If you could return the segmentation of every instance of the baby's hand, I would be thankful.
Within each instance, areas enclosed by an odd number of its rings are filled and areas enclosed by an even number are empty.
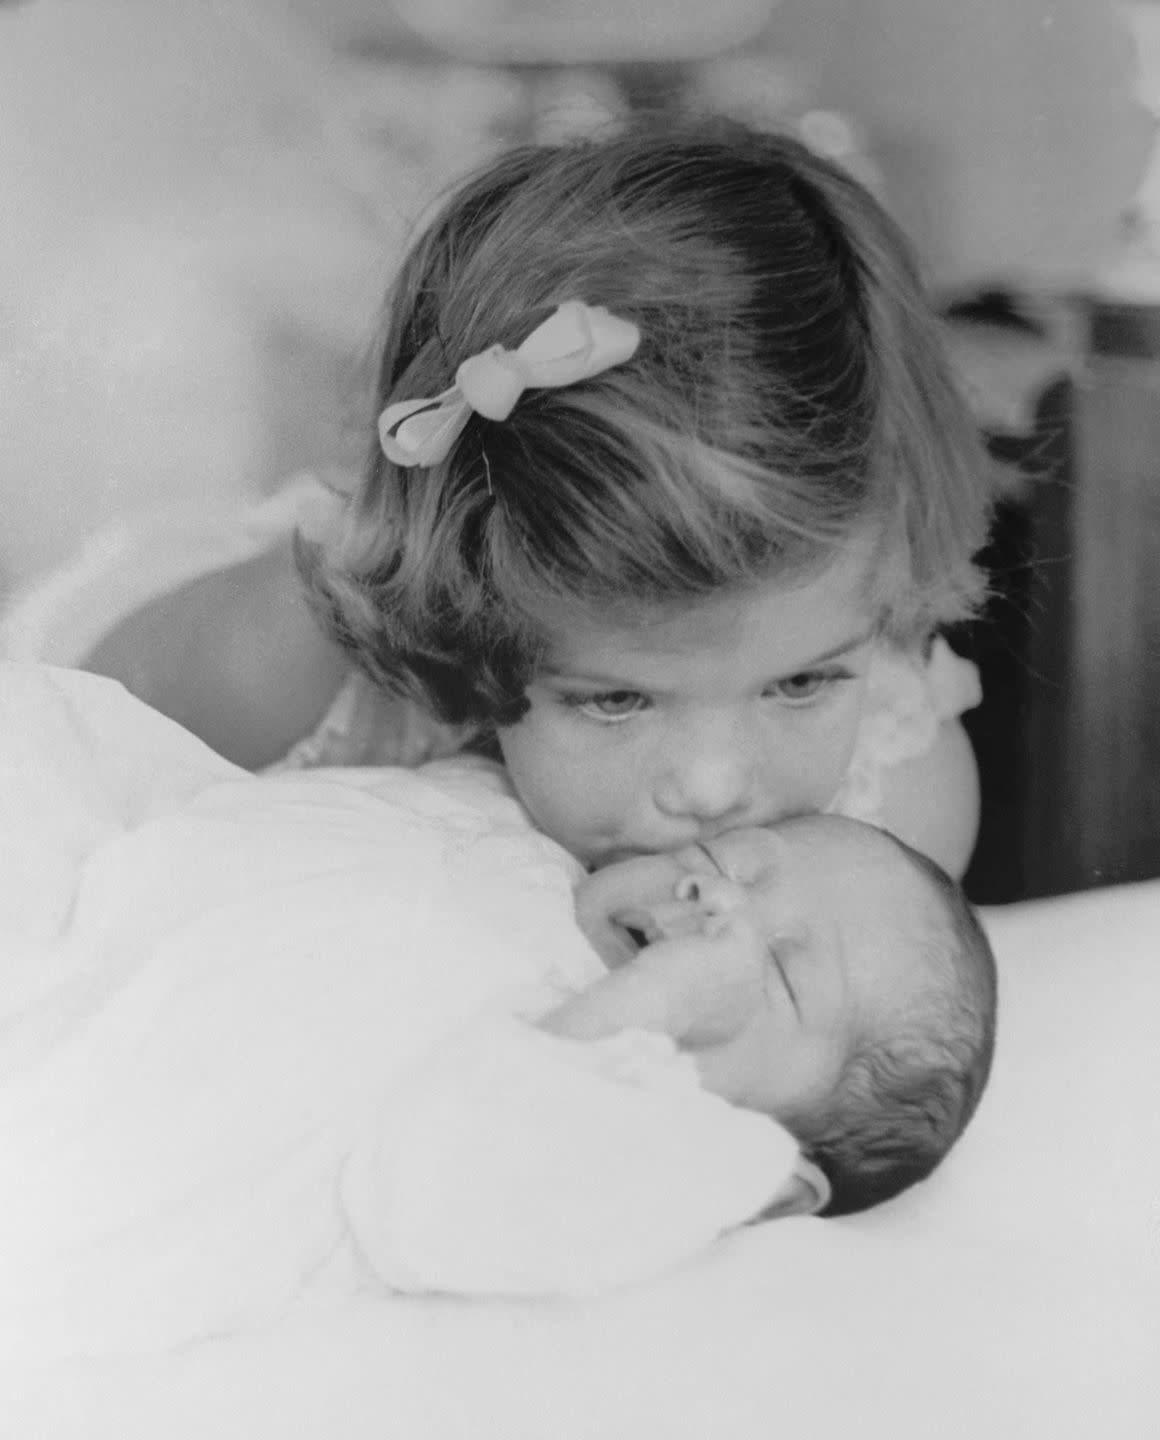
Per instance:
[[[669,855],[642,855],[611,866],[586,878],[579,888],[576,897],[576,919],[582,931],[607,965],[616,968],[634,959],[640,946],[629,935],[630,928],[644,933],[646,917],[653,908],[673,900],[681,877],[681,869]]]
[[[618,917],[646,934],[652,942],[619,968],[545,1017],[540,1023],[554,1033],[581,1040],[597,1039],[632,1028],[660,1031],[696,1055],[706,1086],[731,1099],[727,1077],[732,1068],[720,1062],[761,1014],[765,1004],[766,948],[763,939],[732,899],[736,887],[698,880],[681,883],[675,897]]]

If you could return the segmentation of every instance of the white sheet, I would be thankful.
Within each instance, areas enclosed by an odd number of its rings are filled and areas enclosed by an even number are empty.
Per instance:
[[[1036,1440],[1142,1440],[1160,1431],[1160,1057],[1160,883],[1016,907],[987,915],[1002,971],[1000,1038],[991,1089],[963,1142],[931,1182],[869,1215],[840,1221],[788,1220],[743,1232],[673,1274],[594,1301],[484,1302],[340,1296],[293,1306],[258,1329],[141,1359],[57,1365],[0,1376],[0,1436],[57,1440],[152,1437],[416,1437],[420,1440],[613,1437],[754,1440],[779,1432],[820,1438],[1029,1436]],[[182,775],[136,775],[127,807],[135,816],[172,802]],[[81,853],[100,829],[88,806],[63,832]],[[19,935],[28,959],[43,938],[27,923]],[[46,725],[40,758],[62,753]],[[4,916],[23,913],[9,889]],[[1,703],[20,704],[10,679]],[[107,825],[123,823],[107,805]]]

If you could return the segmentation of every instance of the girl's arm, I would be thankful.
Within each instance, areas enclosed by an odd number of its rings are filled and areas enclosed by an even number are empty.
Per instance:
[[[120,680],[133,694],[198,736],[224,757],[255,770],[275,762],[318,725],[338,691],[348,668],[344,658],[318,628],[303,599],[288,542],[239,564],[204,575],[147,604],[114,627],[82,662],[84,669]]]
[[[885,826],[899,838],[937,862],[955,879],[961,879],[971,858],[979,827],[979,778],[973,749],[961,723],[957,719],[942,721],[935,745],[927,752],[889,767],[884,777],[883,817]]]

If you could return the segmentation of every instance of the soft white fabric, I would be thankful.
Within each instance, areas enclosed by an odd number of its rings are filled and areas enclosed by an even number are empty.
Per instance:
[[[931,1181],[867,1215],[838,1221],[788,1220],[740,1231],[693,1264],[589,1303],[476,1303],[338,1296],[328,1305],[291,1310],[266,1327],[144,1361],[58,1366],[7,1381],[0,1433],[17,1440],[372,1440],[388,1435],[435,1440],[766,1440],[775,1433],[818,1440],[999,1440],[1143,1440],[1156,1434],[1160,1402],[1160,1252],[1155,1239],[1160,1170],[1160,1047],[1160,882],[988,912],[1002,976],[1001,1038],[989,1093],[961,1144]]]
[[[257,778],[235,769],[109,682],[70,672],[2,667],[0,829],[9,858],[33,838],[32,862],[4,868],[0,924],[0,1331],[11,1355],[154,1349],[248,1325],[311,1293],[399,1289],[478,1294],[589,1294],[672,1266],[764,1208],[792,1172],[798,1147],[779,1125],[702,1092],[693,1063],[660,1036],[631,1035],[587,1046],[536,1031],[529,1018],[604,972],[572,920],[573,861],[535,831],[487,762],[458,761],[426,771],[352,770]]]

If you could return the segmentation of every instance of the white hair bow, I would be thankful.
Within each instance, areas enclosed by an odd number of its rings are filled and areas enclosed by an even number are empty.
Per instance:
[[[604,307],[591,307],[580,301],[564,302],[512,352],[497,344],[461,363],[453,386],[436,397],[412,399],[388,405],[379,418],[378,429],[383,452],[389,460],[403,467],[434,465],[446,457],[473,412],[498,422],[507,419],[524,390],[563,387],[594,376],[629,360],[640,343],[638,326],[614,316]]]

